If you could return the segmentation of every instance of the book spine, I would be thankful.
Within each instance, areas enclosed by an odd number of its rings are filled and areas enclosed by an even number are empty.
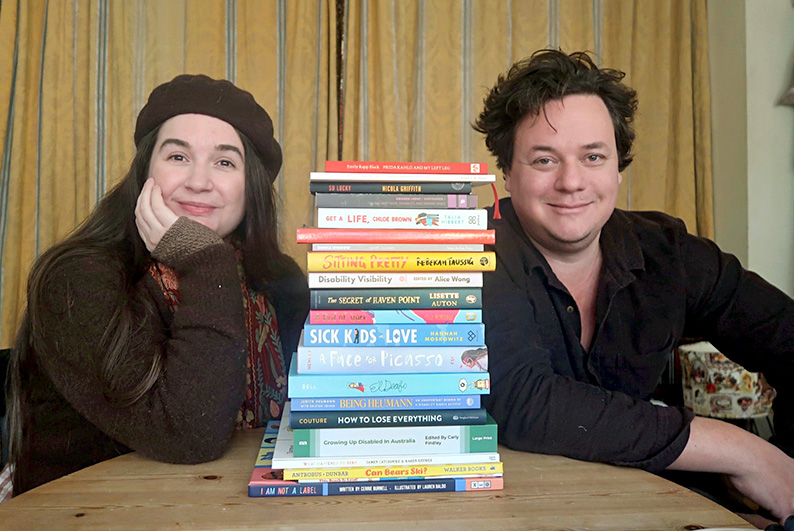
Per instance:
[[[468,272],[485,271],[493,271],[495,267],[495,253],[490,251],[477,253],[411,252],[311,252],[307,253],[307,271],[322,272],[356,272],[360,271],[379,272],[426,271],[464,271]]]
[[[333,495],[377,494],[387,494],[429,492],[503,490],[503,477],[492,478],[445,478],[410,480],[358,482],[305,483],[283,486],[263,486],[249,485],[248,497],[324,496]]]
[[[438,272],[379,273],[326,273],[308,272],[308,284],[310,289],[335,288],[410,288],[434,288],[440,285],[447,287],[462,287],[481,288],[483,284],[483,272],[456,272],[452,273]]]
[[[298,374],[381,374],[446,373],[482,373],[488,370],[488,350],[485,345],[475,346],[373,346],[363,347],[305,346],[302,339],[293,358]]]
[[[310,310],[309,315],[309,323],[314,325],[333,324],[365,324],[388,323],[392,324],[411,323],[426,323],[430,324],[453,323],[482,323],[482,310],[446,310],[442,309],[436,310],[409,310]]]
[[[490,378],[488,372],[426,373],[364,374],[299,374],[290,372],[288,392],[290,398],[319,397],[405,396],[426,395],[448,395],[457,391],[463,394],[489,394]]]
[[[489,417],[489,423],[483,425],[465,426],[437,426],[378,428],[345,428],[299,429],[293,430],[293,451],[295,457],[309,457],[363,455],[389,455],[401,453],[405,454],[476,453],[497,451],[497,432],[496,425]]]
[[[368,411],[391,410],[424,410],[447,409],[476,409],[481,407],[481,397],[477,395],[440,395],[435,396],[378,397],[374,398],[348,398],[336,397],[322,398],[318,397],[300,398],[295,398],[291,400],[293,411]]]
[[[284,479],[289,480],[337,480],[360,479],[409,479],[413,477],[429,478],[439,476],[451,476],[474,475],[483,476],[503,473],[503,463],[480,463],[464,465],[430,465],[408,466],[376,467],[324,468],[290,469],[284,469]]]
[[[369,161],[325,161],[325,172],[360,172],[377,173],[381,172],[390,173],[394,172],[409,173],[437,174],[441,173],[462,174],[485,174],[489,171],[487,163],[475,163],[453,162],[449,163],[427,162],[391,162]]]
[[[470,210],[418,209],[409,209],[317,208],[317,228],[349,228],[372,229],[423,229],[427,230],[450,229],[464,229],[487,230],[487,212],[483,209]]]
[[[459,425],[480,425],[486,423],[486,415],[484,407],[479,409],[463,410],[394,411],[373,413],[369,412],[363,413],[333,412],[291,411],[289,419],[291,429],[314,428],[346,428],[369,427],[426,426]]]
[[[391,324],[319,325],[305,324],[304,329],[304,343],[305,347],[318,346],[445,346],[455,345],[466,346],[481,346],[485,344],[484,325],[480,323],[460,323],[458,324]],[[431,364],[428,360],[426,370],[432,370]]]
[[[446,288],[442,290],[422,289],[396,289],[317,289],[310,291],[310,309],[318,310],[323,309],[436,309],[440,308],[455,309],[482,308],[481,288]]]
[[[462,229],[439,229],[430,231],[421,229],[369,229],[347,228],[330,229],[314,228],[297,228],[297,243],[370,243],[374,242],[385,243],[468,243],[495,244],[495,231],[491,229],[484,230]]]
[[[349,182],[427,182],[469,182],[473,184],[490,183],[495,182],[495,174],[475,174],[409,173],[339,172],[310,172],[310,182],[340,181]]]
[[[472,192],[472,185],[468,182],[420,182],[404,183],[392,182],[388,183],[378,182],[310,182],[309,186],[311,194],[322,193],[388,193],[411,194],[468,194]]]
[[[372,252],[382,251],[391,252],[483,252],[484,244],[409,244],[387,243],[366,243],[362,244],[344,243],[316,243],[312,245],[312,251],[357,252],[367,251]]]
[[[410,208],[457,209],[477,209],[478,196],[467,194],[421,194],[411,195],[389,194],[363,194],[341,193],[316,193],[315,198],[315,207],[344,208],[389,208],[393,209]]]

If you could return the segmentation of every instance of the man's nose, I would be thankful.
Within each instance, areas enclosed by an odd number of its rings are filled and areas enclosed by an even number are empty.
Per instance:
[[[582,169],[577,164],[566,161],[562,163],[558,171],[556,182],[556,188],[563,191],[575,191],[581,189],[583,185],[583,180]]]

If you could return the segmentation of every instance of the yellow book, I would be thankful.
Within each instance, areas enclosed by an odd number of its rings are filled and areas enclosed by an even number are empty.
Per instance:
[[[284,469],[282,477],[286,480],[307,480],[401,478],[431,477],[471,475],[491,475],[504,473],[502,461],[494,463],[483,463],[440,465],[383,466],[336,468],[318,468]]]
[[[309,252],[307,266],[310,272],[356,272],[360,271],[373,272],[446,271],[474,272],[495,270],[495,252]]]

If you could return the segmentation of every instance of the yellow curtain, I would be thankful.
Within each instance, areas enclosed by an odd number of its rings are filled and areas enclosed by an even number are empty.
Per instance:
[[[132,133],[136,116],[153,87],[183,72],[228,78],[253,94],[272,116],[284,153],[284,165],[277,183],[281,201],[282,243],[302,265],[306,249],[294,244],[295,227],[314,224],[313,199],[308,192],[308,173],[338,156],[337,109],[344,108],[343,157],[347,159],[487,162],[496,168],[479,135],[470,129],[489,87],[515,61],[545,46],[594,51],[602,65],[623,69],[640,96],[634,163],[625,174],[620,207],[662,210],[683,218],[694,233],[712,236],[709,103],[705,0],[646,2],[639,0],[346,0],[343,21],[344,100],[336,100],[337,0],[3,0],[0,6],[0,264],[0,346],[10,346],[24,305],[26,276],[35,257],[74,228],[127,169],[133,153]],[[479,187],[480,205],[493,202],[490,189]],[[499,195],[506,195],[499,179]]]

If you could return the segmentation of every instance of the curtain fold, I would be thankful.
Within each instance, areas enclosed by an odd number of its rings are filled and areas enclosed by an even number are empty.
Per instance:
[[[308,174],[336,157],[341,137],[344,159],[488,162],[497,171],[480,135],[470,128],[491,85],[513,62],[547,46],[593,51],[599,64],[627,71],[627,82],[639,91],[635,161],[624,176],[620,207],[662,210],[685,219],[690,230],[710,237],[713,233],[711,188],[710,119],[705,0],[646,2],[639,0],[343,0],[90,0],[3,0],[0,11],[0,223],[0,347],[11,346],[24,303],[27,271],[37,255],[70,232],[127,170],[134,152],[132,137],[135,118],[152,88],[184,72],[228,78],[253,94],[271,115],[284,153],[284,165],[276,184],[281,202],[282,244],[303,265],[306,248],[295,244],[295,227],[314,224],[313,198],[308,192]],[[483,207],[494,200],[489,186],[475,189]],[[337,34],[337,7],[344,6],[343,31]],[[337,73],[337,44],[345,51],[342,71]],[[341,102],[336,90],[338,73],[344,85]],[[337,131],[339,109],[344,111],[344,130]],[[500,175],[496,182],[500,196],[506,195]]]

